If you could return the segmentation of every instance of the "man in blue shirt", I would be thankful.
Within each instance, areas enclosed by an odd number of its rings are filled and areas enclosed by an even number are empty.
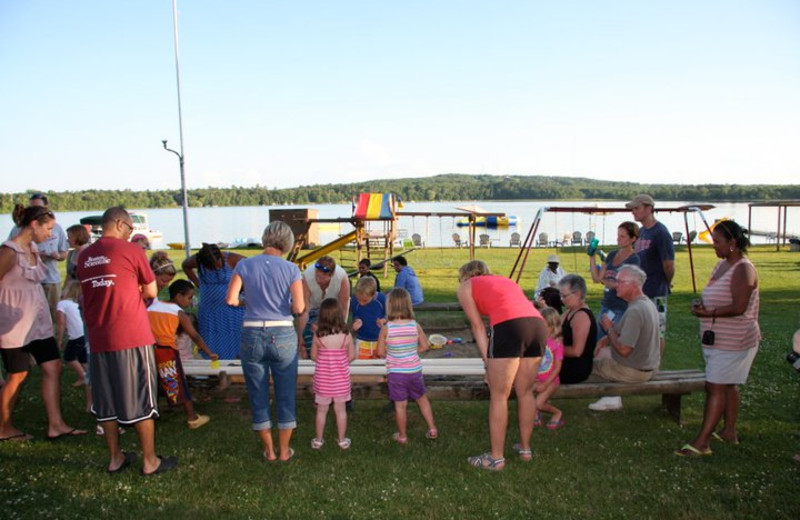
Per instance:
[[[413,307],[425,302],[422,288],[414,270],[407,265],[407,260],[402,255],[391,260],[393,267],[397,273],[395,281],[394,287],[400,287],[406,289],[410,295]]]

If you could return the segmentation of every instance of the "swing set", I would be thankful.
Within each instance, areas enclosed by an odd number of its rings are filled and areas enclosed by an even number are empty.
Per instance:
[[[585,213],[590,215],[601,215],[615,213],[630,213],[628,208],[602,208],[594,206],[579,207],[543,207],[539,208],[527,234],[510,273],[509,277],[519,283],[531,249],[534,245],[540,224],[546,213],[568,213],[572,214],[579,213]],[[675,212],[683,213],[686,235],[690,235],[688,217],[689,213],[700,216],[707,230],[711,229],[703,213],[714,208],[712,204],[691,204],[677,207],[663,208],[658,208],[653,211],[670,213]],[[686,241],[689,256],[693,291],[697,293],[691,241]]]

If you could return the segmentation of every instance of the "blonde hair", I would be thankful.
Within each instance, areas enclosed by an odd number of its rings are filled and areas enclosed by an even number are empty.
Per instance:
[[[69,281],[63,289],[61,295],[61,300],[71,300],[77,303],[80,298],[81,294],[81,290],[80,283],[76,281]]]
[[[557,310],[551,307],[545,307],[540,312],[548,327],[550,337],[555,338],[560,338],[562,334],[562,320],[560,315]]]
[[[373,297],[377,292],[377,283],[372,277],[368,276],[364,276],[359,279],[356,284],[355,290],[355,294],[366,297]]]
[[[155,275],[166,274],[174,276],[178,273],[172,261],[164,251],[158,251],[153,254],[150,260],[150,265]]]
[[[410,320],[415,318],[409,292],[402,288],[395,288],[387,295],[387,318],[389,321],[398,320]]]
[[[491,274],[490,270],[486,263],[480,260],[473,260],[468,262],[460,267],[458,276],[459,282],[463,282],[472,278],[473,277],[487,275]]]

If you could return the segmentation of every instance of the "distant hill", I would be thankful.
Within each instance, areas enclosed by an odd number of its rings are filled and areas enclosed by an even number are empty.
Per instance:
[[[640,193],[649,193],[657,200],[674,200],[716,202],[728,201],[743,202],[782,199],[800,199],[800,185],[733,185],[705,184],[701,185],[647,184],[595,180],[583,178],[536,176],[444,174],[425,178],[388,179],[346,184],[320,184],[282,189],[273,189],[261,186],[193,189],[188,192],[189,206],[241,206],[346,203],[360,192],[395,192],[405,201],[501,200],[623,200]],[[182,198],[179,190],[142,191],[120,190],[83,190],[71,192],[47,192],[53,207],[61,211],[101,210],[114,205],[142,208],[167,208],[179,206]],[[25,203],[29,193],[0,194],[0,209],[8,213],[15,202]]]

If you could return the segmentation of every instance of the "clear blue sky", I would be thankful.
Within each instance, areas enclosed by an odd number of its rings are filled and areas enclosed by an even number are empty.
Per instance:
[[[450,173],[580,176],[608,180],[693,183],[800,183],[800,2],[795,0],[651,1],[331,1],[178,0],[185,146],[189,187],[259,185],[277,187]],[[179,147],[171,1],[2,0],[0,14],[0,191],[179,188],[178,159],[161,148],[162,138]]]

